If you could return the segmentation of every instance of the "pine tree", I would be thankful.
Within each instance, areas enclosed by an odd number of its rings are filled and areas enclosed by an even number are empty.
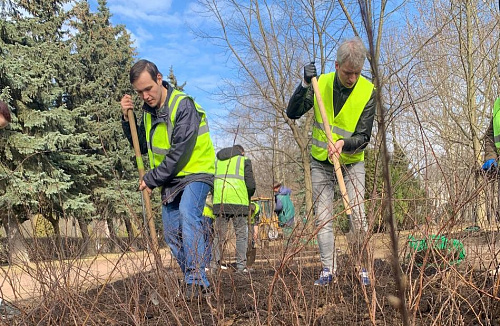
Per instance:
[[[0,153],[2,163],[1,176],[2,182],[0,186],[5,195],[0,199],[0,205],[11,208],[14,216],[21,220],[30,218],[31,214],[39,212],[52,223],[57,236],[59,231],[58,220],[67,208],[92,210],[92,205],[87,202],[85,197],[74,198],[70,192],[73,183],[72,174],[65,167],[69,165],[78,166],[79,162],[75,157],[80,148],[79,144],[87,138],[86,134],[75,134],[75,113],[68,109],[65,100],[64,80],[70,51],[65,41],[68,35],[63,26],[68,17],[63,8],[67,1],[45,1],[36,2],[12,1],[12,6],[4,9],[0,27],[1,33],[0,49],[0,84],[2,96],[12,107],[15,118],[10,131],[4,131]]]
[[[180,90],[178,91],[184,92],[184,87],[186,86],[186,82],[185,81],[182,85],[178,85],[178,82],[173,70],[173,66],[170,66],[169,70],[169,74],[167,78],[167,80],[171,86],[175,89]]]
[[[81,180],[92,180],[78,185],[78,189],[89,195],[96,209],[95,218],[104,219],[111,223],[116,216],[123,217],[128,230],[129,237],[133,237],[128,208],[133,207],[140,207],[136,191],[137,179],[133,172],[134,168],[130,148],[123,135],[121,124],[121,113],[118,102],[125,93],[132,92],[128,78],[128,69],[132,65],[134,54],[130,37],[123,26],[111,26],[109,9],[105,0],[99,0],[98,13],[91,13],[87,2],[78,3],[72,11],[73,17],[71,26],[77,31],[71,40],[72,58],[74,65],[74,78],[68,98],[80,116],[79,131],[90,135],[84,145],[88,151],[86,164],[92,168],[77,177]],[[85,218],[90,219],[89,215],[79,215],[78,217],[84,238],[86,227]],[[117,242],[113,225],[109,225],[113,240],[113,244]],[[132,197],[137,199],[133,202],[127,203]]]
[[[87,221],[93,218],[107,219],[116,216],[129,216],[129,207],[139,207],[138,200],[132,205],[126,205],[123,199],[136,197],[137,178],[131,173],[134,169],[131,151],[121,131],[120,112],[117,102],[124,92],[131,90],[126,75],[133,59],[130,37],[122,26],[112,27],[109,20],[110,14],[105,1],[99,1],[98,13],[90,13],[87,2],[76,3],[71,12],[65,12],[62,7],[67,1],[51,1],[44,0],[35,2],[13,2],[13,6],[2,12],[3,18],[0,22],[0,98],[8,101],[13,110],[14,118],[11,129],[2,131],[0,154],[1,161],[0,178],[1,206],[12,208],[2,216],[6,222],[6,216],[16,216],[20,221],[29,219],[32,214],[39,213],[50,221],[56,234],[57,244],[61,243],[58,225],[60,218],[77,217],[83,236],[88,240]]]

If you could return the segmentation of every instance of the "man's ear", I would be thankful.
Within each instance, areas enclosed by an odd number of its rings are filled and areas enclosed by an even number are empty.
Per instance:
[[[159,72],[157,75],[157,78],[156,83],[158,84],[162,84],[162,76]]]

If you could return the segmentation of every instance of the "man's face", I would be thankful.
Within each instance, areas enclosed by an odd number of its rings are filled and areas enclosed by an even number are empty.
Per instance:
[[[5,128],[8,124],[8,123],[4,116],[0,114],[0,129],[1,129]]]
[[[353,66],[351,62],[346,62],[341,65],[339,65],[337,61],[335,64],[336,71],[343,86],[347,88],[352,88],[356,83],[361,73],[361,68],[357,68]]]
[[[158,74],[156,80],[152,79],[150,74],[145,70],[140,74],[138,79],[133,83],[133,88],[145,103],[146,103],[151,107],[155,107],[159,106],[162,98],[162,78],[160,74]]]

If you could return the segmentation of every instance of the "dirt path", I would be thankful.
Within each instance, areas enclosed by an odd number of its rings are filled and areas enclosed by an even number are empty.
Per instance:
[[[122,254],[105,254],[83,259],[32,263],[18,266],[3,266],[0,270],[3,280],[0,284],[0,296],[4,299],[14,302],[21,301],[37,297],[49,291],[60,288],[65,288],[72,291],[78,291],[94,286],[125,278],[140,271],[151,270],[155,265],[153,255],[144,251],[139,251]],[[169,267],[172,263],[169,249],[161,249],[160,253],[163,266]]]

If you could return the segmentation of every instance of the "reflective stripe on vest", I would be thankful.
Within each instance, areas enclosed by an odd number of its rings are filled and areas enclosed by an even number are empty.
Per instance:
[[[249,206],[248,192],[244,178],[244,167],[245,157],[238,155],[239,156],[234,156],[227,160],[217,160],[214,184],[213,204],[232,204]]]
[[[493,117],[493,124],[494,142],[497,149],[500,149],[500,97],[498,98],[497,98],[494,104]]]
[[[159,119],[152,121],[153,116],[147,112],[144,113],[144,121],[146,133],[146,138],[151,169],[159,166],[169,152],[171,147],[170,141],[174,129],[177,110],[181,101],[189,97],[185,94],[177,90],[173,90],[168,99],[167,106],[163,108],[165,112],[160,113],[162,117],[167,117],[164,119]],[[184,168],[175,176],[183,176],[195,173],[204,173],[213,174],[215,170],[215,152],[210,137],[208,124],[204,110],[193,100],[195,107],[201,118],[196,143],[189,161]]]
[[[331,72],[320,76],[318,83],[325,109],[332,136],[334,142],[340,139],[351,137],[355,130],[360,117],[373,92],[374,85],[362,76],[360,76],[350,95],[337,115],[334,118],[333,97],[333,88],[335,76],[335,72]],[[314,98],[314,104],[315,122],[313,125],[313,137],[311,151],[311,155],[316,159],[320,161],[324,161],[328,158],[327,143],[327,139],[323,129],[323,124],[316,98]],[[364,160],[364,150],[359,151],[343,151],[339,160],[341,164],[350,164]]]

